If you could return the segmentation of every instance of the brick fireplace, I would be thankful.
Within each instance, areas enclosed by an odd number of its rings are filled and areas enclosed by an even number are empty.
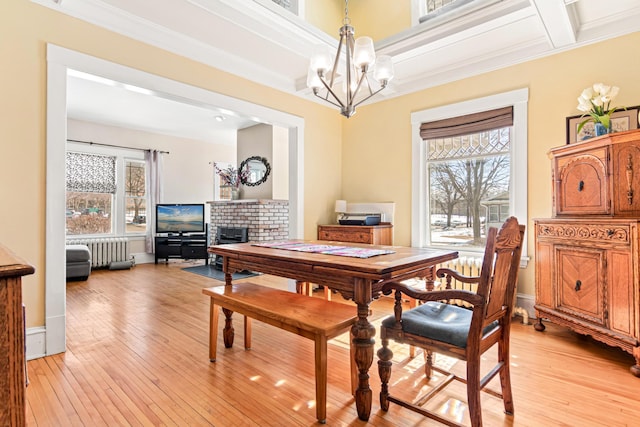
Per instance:
[[[285,200],[253,199],[241,200],[208,201],[210,208],[210,242],[215,242],[218,227],[248,227],[248,241],[253,242],[259,242],[275,240],[286,240],[289,236],[289,202]]]

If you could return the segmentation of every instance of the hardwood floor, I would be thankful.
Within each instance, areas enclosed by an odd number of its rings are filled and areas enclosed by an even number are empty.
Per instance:
[[[231,426],[306,426],[315,425],[313,345],[308,339],[254,321],[252,351],[242,349],[242,330],[240,318],[235,321],[236,343],[233,349],[224,349],[220,333],[217,363],[208,361],[208,326],[209,302],[200,289],[223,283],[180,269],[199,263],[172,261],[167,265],[139,265],[130,270],[92,272],[88,281],[67,283],[67,349],[66,353],[28,361],[27,426],[111,426],[124,425]],[[628,372],[633,359],[627,354],[548,323],[546,332],[541,333],[516,321],[512,328],[512,380],[514,391],[515,416],[505,416],[501,400],[488,395],[482,396],[484,426],[636,426],[640,417],[640,380]],[[379,409],[378,395],[380,384],[376,356],[369,375],[374,399],[369,423],[359,421],[349,387],[349,353],[346,337],[342,336],[329,344],[327,426],[424,426],[438,424],[393,404],[386,413]],[[422,356],[408,360],[407,349],[392,347],[395,354],[390,387],[418,390],[425,385],[421,375]],[[427,404],[453,419],[468,423],[463,386],[451,385],[442,399]],[[391,313],[391,298],[383,298],[372,305],[375,319]],[[285,280],[269,276],[247,279],[285,289]],[[500,389],[495,379],[489,387]],[[454,369],[464,369],[464,364],[457,363]]]

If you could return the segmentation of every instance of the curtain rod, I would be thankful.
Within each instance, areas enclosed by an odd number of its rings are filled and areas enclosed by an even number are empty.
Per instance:
[[[142,151],[152,151],[151,149],[147,149],[128,147],[124,146],[107,144],[94,142],[90,141],[86,141],[70,139],[67,139],[67,142],[85,143],[86,144],[104,146],[109,147],[126,149]],[[167,151],[162,151],[158,150],[159,153],[166,154],[171,154]]]

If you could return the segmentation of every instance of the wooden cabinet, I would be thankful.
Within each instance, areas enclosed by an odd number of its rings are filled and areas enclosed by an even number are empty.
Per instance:
[[[611,135],[555,148],[550,151],[554,185],[554,216],[606,215],[604,216],[640,218],[640,129]]]
[[[640,130],[615,134],[553,149],[551,151],[554,198],[554,219],[535,219],[536,308],[538,319],[535,328],[540,331],[544,330],[543,318],[568,327],[579,333],[588,335],[609,345],[619,347],[632,354],[636,360],[630,371],[640,378],[640,241],[638,229],[640,222]]]
[[[387,223],[374,226],[361,226],[339,225],[318,225],[318,240],[326,240],[346,242],[371,244],[376,245],[392,245],[392,225]]]
[[[25,263],[0,244],[0,386],[0,426],[23,426],[26,422],[26,405],[25,401],[26,371],[24,319],[22,304],[22,288],[21,277],[35,272],[33,267]]]

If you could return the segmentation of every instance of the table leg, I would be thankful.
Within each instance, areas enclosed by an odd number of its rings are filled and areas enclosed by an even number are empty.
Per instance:
[[[358,371],[358,386],[355,393],[355,401],[359,419],[368,421],[371,412],[372,400],[372,391],[369,385],[369,370],[373,362],[375,327],[368,321],[369,311],[369,305],[371,301],[371,285],[367,285],[364,280],[358,280],[355,289],[354,300],[357,305],[357,315],[358,319],[351,329],[355,351],[355,361]]]

